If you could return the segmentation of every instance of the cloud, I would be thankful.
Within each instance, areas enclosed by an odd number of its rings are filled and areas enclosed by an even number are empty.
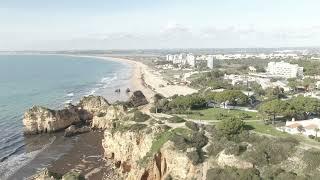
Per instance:
[[[73,38],[61,40],[36,40],[29,42],[28,39],[23,41],[19,40],[19,49],[21,50],[26,47],[37,50],[60,50],[71,49],[75,50],[80,49],[142,49],[165,48],[215,48],[248,47],[272,47],[295,46],[315,46],[320,44],[320,26],[298,27],[266,28],[260,28],[252,26],[243,27],[237,26],[226,26],[224,27],[212,26],[204,28],[191,28],[185,25],[177,23],[169,23],[158,31],[133,33],[127,32],[99,33],[73,37]],[[10,41],[10,37],[6,40],[1,42],[0,47],[15,47],[14,43]]]
[[[189,33],[191,31],[190,28],[187,27],[181,24],[175,23],[168,23],[162,30],[161,32],[164,33]]]

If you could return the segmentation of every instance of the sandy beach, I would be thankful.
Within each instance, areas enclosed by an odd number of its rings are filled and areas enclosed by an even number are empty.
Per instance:
[[[133,70],[131,80],[132,86],[135,88],[131,91],[140,90],[145,94],[145,95],[149,101],[153,99],[152,98],[155,93],[159,93],[166,97],[168,97],[172,96],[176,94],[181,95],[186,95],[191,94],[196,92],[198,91],[194,89],[187,86],[179,85],[169,85],[167,81],[166,82],[160,74],[160,73],[156,72],[146,65],[138,61],[131,60],[123,58],[115,57],[111,57],[107,55],[99,56],[73,55],[69,55],[71,56],[84,57],[88,57],[106,60],[110,60],[132,65],[133,66]]]

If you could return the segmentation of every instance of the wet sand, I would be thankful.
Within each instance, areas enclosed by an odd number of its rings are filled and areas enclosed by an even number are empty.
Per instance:
[[[57,160],[52,163],[48,168],[50,171],[61,174],[64,174],[70,171],[80,172],[86,179],[98,180],[103,179],[109,179],[112,175],[112,167],[109,163],[104,160],[103,156],[104,152],[102,146],[103,132],[95,131],[87,133],[78,135],[77,142],[75,142],[73,147],[64,155]]]

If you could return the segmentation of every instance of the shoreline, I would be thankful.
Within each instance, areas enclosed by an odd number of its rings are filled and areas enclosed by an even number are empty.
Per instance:
[[[195,90],[185,86],[173,85],[168,85],[166,81],[164,81],[160,74],[158,75],[149,67],[141,62],[133,60],[122,58],[106,56],[100,55],[101,56],[85,55],[63,54],[44,54],[46,55],[67,56],[83,58],[89,58],[102,60],[109,61],[119,62],[128,65],[132,67],[131,71],[130,84],[131,89],[130,96],[134,91],[141,90],[146,97],[150,104],[142,107],[141,111],[145,113],[149,113],[149,109],[153,102],[153,97],[156,93],[160,93],[166,97],[169,97],[175,94],[184,95],[191,94],[197,90]],[[51,162],[48,167],[49,168],[57,173],[63,173],[70,170],[74,169],[83,170],[83,173],[90,177],[99,178],[105,175],[105,172],[112,173],[109,166],[102,169],[98,168],[103,164],[109,163],[105,161],[102,164],[103,150],[98,147],[102,144],[101,139],[102,141],[101,135],[94,135],[86,133],[78,136],[79,140],[79,143],[74,145],[72,149],[67,152],[61,157]],[[92,157],[94,155],[98,157],[92,159],[94,160],[88,163],[88,159],[82,159],[88,156]],[[92,146],[96,147],[95,152],[91,152],[86,146]],[[94,168],[89,171],[88,167],[86,168],[87,164]],[[96,164],[95,161],[99,161],[101,163]]]
[[[123,58],[114,57],[106,56],[101,56],[83,55],[63,54],[55,54],[58,55],[68,56],[75,57],[81,57],[98,59],[107,61],[111,61],[118,62],[131,65],[132,69],[132,75],[130,79],[130,82],[132,86],[134,89],[131,90],[131,92],[138,90],[141,90],[148,100],[149,101],[150,101],[155,93],[153,90],[145,86],[146,82],[143,79],[143,77],[145,73],[148,69],[147,65],[144,64],[140,62],[127,59]]]
[[[154,94],[159,93],[166,97],[170,97],[176,94],[181,95],[187,95],[192,94],[197,92],[197,90],[183,85],[170,85],[167,81],[163,79],[162,75],[160,73],[156,72],[146,65],[141,62],[124,58],[99,55],[100,56],[86,55],[61,54],[56,55],[64,55],[77,57],[81,57],[94,58],[103,60],[120,62],[132,65],[133,69],[131,80],[134,90],[140,90],[144,93],[148,100],[152,99]]]

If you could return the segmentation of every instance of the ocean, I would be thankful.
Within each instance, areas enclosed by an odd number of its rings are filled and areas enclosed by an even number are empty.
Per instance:
[[[38,155],[46,150],[50,145],[55,144],[55,152],[50,151],[50,158],[58,158],[64,150],[69,149],[72,140],[66,140],[56,139],[56,135],[41,135],[29,138],[23,137],[23,127],[22,120],[24,112],[33,105],[41,105],[53,108],[63,108],[65,103],[77,103],[81,97],[88,95],[101,95],[111,102],[118,100],[125,100],[129,97],[124,92],[125,87],[131,88],[130,79],[132,68],[130,65],[120,62],[110,61],[93,58],[56,55],[0,55],[0,179],[6,179],[25,166]],[[52,159],[47,158],[32,169],[36,170],[41,167],[45,167]],[[121,93],[114,93],[116,88],[124,89]]]

